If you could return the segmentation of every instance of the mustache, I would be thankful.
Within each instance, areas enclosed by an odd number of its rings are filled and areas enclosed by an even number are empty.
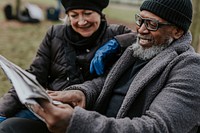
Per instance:
[[[138,33],[137,36],[138,40],[140,38],[148,40],[152,40],[154,38],[150,35],[142,35]]]

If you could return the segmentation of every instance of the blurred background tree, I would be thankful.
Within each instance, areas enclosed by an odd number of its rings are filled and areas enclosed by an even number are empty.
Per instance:
[[[200,1],[198,0],[192,0],[193,4],[193,19],[192,23],[191,30],[193,36],[193,40],[192,45],[194,48],[199,54],[200,51],[200,47],[199,49],[200,45],[200,23],[199,25],[200,21],[200,7],[199,9],[200,5]]]

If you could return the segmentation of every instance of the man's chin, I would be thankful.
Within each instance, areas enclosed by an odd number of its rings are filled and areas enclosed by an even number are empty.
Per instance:
[[[151,48],[152,47],[152,43],[144,43],[138,42],[138,46],[139,44],[142,48],[146,49],[147,48]]]
[[[143,49],[147,49],[152,47],[152,45],[148,44],[139,44]]]
[[[145,47],[141,45],[137,42],[136,43],[132,45],[133,52],[133,56],[139,58],[143,60],[147,60],[151,59],[157,55],[167,47],[168,47],[168,44],[164,45],[165,44],[161,45],[154,45],[150,47]]]

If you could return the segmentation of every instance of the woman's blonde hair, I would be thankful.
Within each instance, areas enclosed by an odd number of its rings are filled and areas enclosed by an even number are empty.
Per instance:
[[[68,17],[67,13],[64,18],[60,18],[60,19],[63,23],[63,25],[70,25],[69,15]]]

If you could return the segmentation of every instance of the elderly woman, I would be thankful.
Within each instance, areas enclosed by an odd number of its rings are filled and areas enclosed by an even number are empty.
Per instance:
[[[109,0],[62,0],[61,2],[65,9],[66,13],[65,24],[52,26],[47,32],[37,52],[37,54],[33,62],[30,67],[27,71],[35,75],[40,84],[45,88],[52,91],[62,90],[71,85],[81,83],[85,81],[90,80],[100,75],[106,74],[109,69],[123,51],[127,44],[132,44],[125,41],[128,40],[124,38],[122,34],[126,33],[130,33],[132,34],[130,29],[122,25],[115,25],[117,24],[108,25],[102,10],[108,6]],[[0,120],[4,120],[14,116],[23,117],[31,119],[36,119],[32,115],[20,102],[13,87],[0,100]],[[39,131],[34,131],[39,128],[33,128],[31,131],[39,133]],[[27,126],[23,126],[22,130],[26,127]],[[112,58],[112,61],[108,60]],[[23,131],[18,131],[22,133]]]

